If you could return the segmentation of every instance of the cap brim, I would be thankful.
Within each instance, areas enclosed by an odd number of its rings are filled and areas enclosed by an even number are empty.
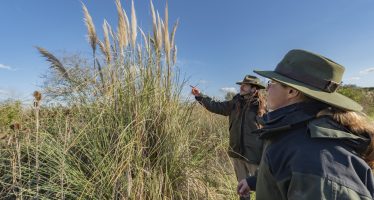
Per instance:
[[[259,75],[273,80],[296,89],[310,97],[325,103],[344,110],[355,111],[362,111],[362,106],[356,102],[349,98],[343,95],[336,92],[330,93],[322,91],[321,90],[300,82],[282,75],[276,72],[272,71],[260,71],[254,70],[255,73]]]

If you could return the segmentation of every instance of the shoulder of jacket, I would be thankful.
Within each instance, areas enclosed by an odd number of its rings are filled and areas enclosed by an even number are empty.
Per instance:
[[[351,133],[342,126],[329,117],[327,116],[323,116],[325,117],[320,117],[310,121],[308,124],[308,129],[311,138],[349,138],[356,139],[361,138]]]

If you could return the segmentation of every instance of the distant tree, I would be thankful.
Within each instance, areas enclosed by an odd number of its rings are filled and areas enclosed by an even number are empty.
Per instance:
[[[66,54],[59,58],[54,57],[52,54],[43,49],[41,49],[43,53],[49,56],[47,61],[49,61],[53,58],[53,63],[57,63],[52,66],[46,73],[42,75],[44,81],[42,87],[42,92],[46,98],[45,101],[54,100],[52,101],[70,102],[74,101],[80,96],[89,96],[89,94],[94,95],[95,89],[99,82],[95,77],[94,69],[92,68],[92,64],[85,57],[80,54]]]
[[[235,92],[227,92],[225,96],[225,100],[228,101],[232,99],[236,94]]]

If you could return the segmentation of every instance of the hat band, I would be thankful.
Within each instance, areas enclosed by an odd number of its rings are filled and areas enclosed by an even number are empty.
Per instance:
[[[258,82],[254,81],[245,80],[243,81],[242,82],[242,83],[249,84],[260,84]]]
[[[318,78],[311,77],[307,74],[300,71],[296,73],[293,71],[286,69],[287,68],[276,66],[278,67],[274,71],[282,75],[300,82],[305,83],[309,85],[317,88],[329,93],[332,93],[336,91],[340,85],[340,83],[335,82],[331,80],[318,79]]]

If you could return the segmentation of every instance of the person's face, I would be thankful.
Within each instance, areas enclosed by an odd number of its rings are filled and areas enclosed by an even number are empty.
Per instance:
[[[245,84],[241,84],[240,89],[240,95],[244,95],[249,94],[252,88],[251,85]]]
[[[267,106],[270,111],[273,111],[285,106],[289,104],[289,94],[290,92],[289,87],[286,86],[281,84],[281,83],[271,80],[268,83],[266,90],[267,92]]]

